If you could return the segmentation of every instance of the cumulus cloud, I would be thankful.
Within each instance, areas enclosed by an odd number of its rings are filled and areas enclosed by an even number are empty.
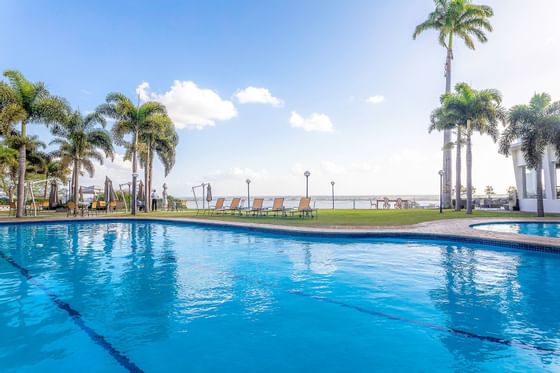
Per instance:
[[[273,96],[268,89],[250,86],[248,87],[237,91],[234,95],[237,100],[242,104],[254,103],[263,104],[269,104],[273,106],[279,107],[283,105],[283,101],[278,98]]]
[[[369,103],[374,104],[378,104],[384,101],[385,97],[381,95],[374,95],[376,96],[372,96],[366,99],[366,102]]]
[[[137,87],[136,92],[142,101],[155,100],[165,105],[171,118],[175,124],[177,128],[192,128],[201,129],[208,126],[214,126],[216,121],[222,121],[231,119],[237,116],[237,112],[234,105],[231,101],[222,99],[217,93],[210,89],[201,88],[191,81],[182,81],[176,80],[167,92],[163,93],[159,93],[151,92],[149,83],[143,82]]]
[[[290,125],[294,128],[301,128],[307,132],[317,131],[318,132],[333,132],[333,125],[329,117],[325,114],[313,113],[309,117],[305,118],[296,112],[292,111],[289,121]]]

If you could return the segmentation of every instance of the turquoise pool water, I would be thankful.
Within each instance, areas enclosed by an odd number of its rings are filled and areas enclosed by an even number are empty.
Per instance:
[[[408,241],[400,239],[367,239],[299,237],[148,221],[128,222],[111,221],[30,225],[0,225],[0,370],[21,372],[72,371],[118,372],[135,371],[158,372],[263,372],[480,371],[556,371],[560,370],[560,255],[443,241]]]
[[[505,222],[503,223],[493,223],[473,225],[473,228],[483,230],[507,233],[512,233],[539,236],[558,238],[560,237],[560,222],[556,223],[552,222],[541,223],[533,222]]]

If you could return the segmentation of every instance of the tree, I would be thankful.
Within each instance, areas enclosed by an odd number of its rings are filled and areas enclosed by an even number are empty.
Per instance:
[[[468,48],[474,50],[475,48],[474,37],[481,43],[487,42],[487,37],[485,32],[492,32],[492,27],[488,19],[493,16],[493,11],[491,7],[484,5],[477,5],[473,4],[468,0],[434,0],[435,6],[435,10],[429,14],[427,20],[416,26],[413,36],[414,40],[422,33],[428,30],[434,30],[439,33],[439,43],[446,49],[447,53],[445,66],[446,88],[445,93],[451,92],[451,69],[453,57],[453,42],[455,36],[463,40]],[[451,130],[444,130],[443,163],[443,169],[445,172],[444,195],[444,203],[445,207],[449,208],[451,204],[451,193],[452,175],[451,164],[452,160],[451,149],[448,145],[451,141]]]
[[[68,110],[67,103],[61,98],[51,95],[42,82],[35,83],[28,81],[19,71],[8,70],[3,73],[8,82],[0,82],[0,130],[6,138],[16,145],[18,152],[18,159],[17,204],[16,217],[24,216],[25,203],[24,199],[26,166],[26,148],[29,144],[29,138],[27,134],[27,125],[33,123],[43,123],[47,126],[62,121]],[[15,128],[19,122],[20,130]]]
[[[542,161],[546,147],[550,145],[555,147],[556,152],[560,157],[560,101],[552,102],[551,96],[545,93],[540,93],[533,96],[528,105],[516,105],[509,110],[507,117],[507,125],[500,139],[500,152],[506,156],[510,154],[510,147],[513,142],[519,140],[521,145],[521,149],[527,168],[534,169],[537,173],[536,181],[537,195],[537,216],[544,217],[544,208],[542,178]]]
[[[165,114],[155,114],[148,120],[144,124],[141,130],[140,139],[144,145],[139,155],[145,171],[145,183],[146,205],[145,211],[149,212],[151,208],[151,197],[154,153],[157,154],[164,167],[165,176],[167,176],[174,165],[175,161],[175,152],[178,140],[174,125],[169,117]]]
[[[488,135],[496,142],[498,138],[498,123],[505,121],[505,112],[501,105],[501,94],[496,90],[489,89],[477,91],[473,89],[465,83],[458,83],[455,88],[456,93],[446,95],[444,102],[445,110],[452,113],[453,117],[458,118],[460,125],[464,129],[466,148],[466,160],[467,214],[472,214],[472,197],[473,193],[472,180],[472,135],[475,131],[479,133]]]
[[[456,162],[455,177],[456,175],[455,187],[452,189],[451,194],[455,194],[455,198],[456,202],[455,207],[456,212],[461,210],[461,190],[462,186],[461,181],[461,163],[462,165],[461,149],[463,145],[463,136],[461,128],[462,122],[462,118],[454,112],[447,109],[446,100],[449,94],[444,94],[441,98],[441,106],[433,111],[431,115],[431,124],[429,128],[430,134],[433,130],[446,131],[456,131],[456,140],[455,144],[449,143],[448,142],[447,147],[451,148],[452,144],[456,146]]]
[[[492,186],[489,185],[485,187],[485,193],[490,200],[494,194],[495,196],[495,194],[494,190]]]
[[[18,153],[17,151],[8,146],[3,143],[0,143],[0,187],[3,193],[7,195],[10,202],[14,201],[13,200],[13,196],[17,181]]]
[[[76,111],[69,114],[61,124],[53,127],[52,132],[55,137],[50,143],[59,145],[59,149],[52,154],[59,158],[63,167],[68,168],[71,164],[73,172],[72,180],[73,182],[73,199],[77,204],[79,189],[79,175],[83,174],[83,170],[87,171],[90,177],[93,177],[95,170],[92,160],[98,161],[102,165],[105,158],[109,158],[113,161],[113,146],[110,134],[105,128],[106,122],[103,116],[96,112],[88,114],[84,117],[80,112]]]
[[[165,106],[157,102],[151,101],[146,102],[141,105],[135,106],[130,99],[120,93],[110,93],[106,99],[106,103],[99,106],[95,112],[109,117],[115,119],[112,131],[116,144],[129,149],[131,154],[132,164],[133,181],[132,186],[133,194],[132,213],[136,214],[136,177],[138,170],[138,164],[139,138],[142,128],[146,127],[148,122],[152,120],[154,115],[167,115]],[[131,139],[127,141],[124,137],[130,135]]]

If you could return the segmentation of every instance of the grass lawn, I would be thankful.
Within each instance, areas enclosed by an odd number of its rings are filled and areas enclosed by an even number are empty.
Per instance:
[[[327,209],[319,211],[318,217],[313,219],[307,218],[303,219],[298,216],[290,217],[261,216],[217,215],[196,215],[195,211],[175,212],[154,212],[142,215],[148,217],[192,217],[202,219],[206,219],[286,225],[317,226],[390,226],[409,225],[429,221],[447,219],[497,217],[514,217],[518,218],[535,217],[535,213],[480,211],[474,211],[473,215],[466,215],[464,211],[458,212],[446,210],[441,215],[438,209],[366,210],[334,210]],[[560,217],[558,214],[548,214],[547,217]]]
[[[154,212],[147,214],[139,212],[138,217],[142,218],[157,217],[184,217],[211,220],[218,220],[285,225],[316,226],[391,226],[410,225],[423,222],[446,219],[497,217],[511,217],[520,218],[535,217],[534,213],[484,211],[474,211],[473,215],[466,215],[464,211],[458,212],[446,209],[441,215],[438,209],[408,209],[396,210],[392,209],[382,210],[334,210],[327,209],[320,210],[317,218],[307,218],[303,219],[296,215],[292,217],[259,216],[219,215],[196,215],[196,210],[190,210],[179,212]],[[66,218],[66,213],[41,213],[37,218],[41,219],[58,218]],[[99,213],[98,217],[110,217],[131,216],[119,212],[107,215]],[[12,220],[13,216],[9,218],[7,212],[0,212],[0,220]],[[560,218],[560,214],[547,214],[547,217]],[[30,216],[24,219],[34,219]]]

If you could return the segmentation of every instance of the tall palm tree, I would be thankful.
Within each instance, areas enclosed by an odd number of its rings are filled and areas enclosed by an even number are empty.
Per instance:
[[[67,168],[71,165],[73,170],[72,183],[73,181],[73,200],[78,203],[79,183],[79,175],[83,173],[82,170],[86,170],[90,177],[93,177],[95,170],[92,160],[96,160],[102,165],[105,158],[113,159],[113,145],[110,134],[105,128],[106,122],[103,116],[96,112],[88,114],[84,117],[80,112],[76,111],[67,116],[66,120],[61,124],[53,127],[52,132],[55,137],[50,143],[59,145],[59,149],[52,154],[59,158],[63,166]]]
[[[133,174],[132,187],[133,196],[132,213],[136,215],[136,210],[137,206],[136,201],[136,181],[138,169],[138,162],[139,138],[142,128],[146,126],[146,122],[151,121],[154,115],[166,114],[165,106],[157,102],[151,101],[146,102],[141,105],[134,105],[130,99],[121,93],[110,93],[106,99],[106,103],[99,106],[95,112],[116,119],[112,128],[112,132],[116,143],[130,149],[132,160],[132,170]],[[128,142],[125,138],[128,135],[132,136]]]
[[[416,26],[415,30],[413,34],[413,39],[425,31],[430,30],[434,30],[439,33],[439,43],[446,49],[447,53],[445,66],[446,88],[445,93],[451,92],[451,69],[453,57],[453,47],[454,37],[456,36],[463,40],[468,48],[474,50],[475,48],[474,37],[481,43],[487,42],[487,37],[485,32],[492,32],[492,27],[488,19],[493,16],[493,10],[490,6],[473,4],[468,0],[434,0],[435,6],[435,10],[429,14],[427,20]],[[451,141],[451,130],[445,130],[444,135],[443,158],[443,169],[445,173],[444,194],[443,198],[445,207],[451,206],[451,194],[452,174],[451,165],[452,159],[451,149],[449,145]]]
[[[461,173],[462,163],[461,150],[463,143],[462,118],[454,112],[449,110],[446,105],[446,99],[449,94],[445,94],[441,96],[441,103],[442,105],[434,110],[431,115],[431,124],[429,129],[430,134],[433,130],[446,131],[455,131],[456,135],[456,141],[454,145],[456,146],[456,163],[455,174],[456,178],[454,192],[455,190],[455,211],[461,211],[461,192],[462,188]],[[451,147],[451,143],[446,146]]]
[[[174,165],[175,161],[175,152],[178,142],[178,138],[174,125],[169,117],[165,114],[156,114],[146,121],[141,131],[140,139],[145,145],[140,155],[141,161],[144,165],[145,175],[146,211],[150,211],[151,207],[151,194],[153,177],[153,164],[154,154],[157,154],[164,167],[166,177]]]
[[[536,182],[537,194],[537,216],[544,217],[543,187],[541,178],[542,170],[542,161],[545,150],[548,145],[554,146],[558,155],[560,156],[560,101],[552,102],[551,96],[545,93],[540,93],[533,96],[528,105],[516,105],[509,110],[507,117],[507,125],[500,139],[500,152],[506,156],[510,154],[510,148],[512,143],[518,140],[520,141],[522,153],[528,168],[536,170],[537,174]]]
[[[10,202],[14,201],[13,200],[13,195],[16,183],[17,178],[18,156],[18,152],[4,143],[0,143],[0,187],[3,192],[7,195]]]
[[[51,95],[42,82],[35,83],[28,81],[19,71],[8,70],[3,73],[8,82],[0,82],[0,129],[6,137],[16,144],[19,153],[18,166],[17,201],[16,217],[22,217],[24,213],[24,202],[26,163],[26,148],[29,144],[29,139],[27,135],[27,125],[33,123],[41,123],[48,125],[60,122],[68,111],[67,103],[61,98]],[[19,122],[20,126],[19,132],[15,127]]]
[[[495,143],[498,139],[499,134],[498,127],[498,122],[505,122],[505,111],[501,106],[502,96],[497,90],[489,89],[479,91],[472,89],[467,83],[460,83],[455,86],[456,93],[447,95],[445,102],[446,109],[454,113],[458,117],[462,117],[462,125],[464,129],[466,149],[466,154],[467,214],[472,214],[472,197],[473,193],[472,180],[472,135],[475,131],[483,135],[489,135]]]

